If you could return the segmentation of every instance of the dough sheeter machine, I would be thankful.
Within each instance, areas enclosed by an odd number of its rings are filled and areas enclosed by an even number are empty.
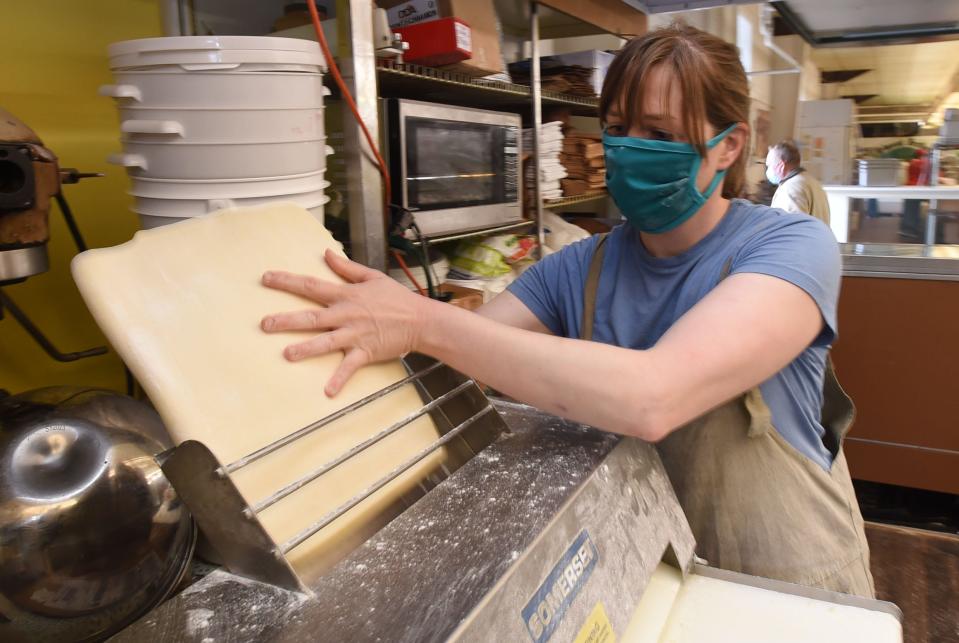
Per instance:
[[[490,409],[462,436],[475,445],[497,438],[330,570],[298,592],[249,578],[269,576],[265,568],[242,576],[220,569],[206,576],[115,637],[119,641],[163,640],[182,641],[261,640],[300,641],[652,641],[663,640],[900,641],[899,612],[895,605],[711,568],[696,560],[692,535],[653,447],[638,440],[621,438],[510,402],[485,400],[472,386],[463,399],[446,404],[441,415],[474,418],[477,405]],[[685,599],[678,585],[684,576],[713,582],[707,591],[736,591],[707,630],[711,638],[702,639],[704,613],[696,595]],[[426,367],[431,384],[463,385],[463,378],[446,367]],[[748,623],[764,617],[757,612],[768,609],[764,624]],[[670,567],[665,583],[659,579],[665,564]],[[164,467],[176,486],[178,474]]]
[[[559,641],[728,640],[902,640],[896,606],[713,569],[696,560],[693,536],[654,448],[507,402],[490,402],[472,380],[422,355],[410,355],[399,365],[369,369],[387,376],[324,414],[297,416],[299,424],[264,438],[280,418],[293,418],[282,399],[311,372],[280,363],[278,349],[288,341],[210,319],[208,308],[248,316],[291,304],[257,284],[261,271],[277,266],[303,273],[318,269],[316,249],[332,239],[304,210],[273,206],[267,211],[225,212],[137,235],[131,243],[74,262],[74,275],[92,313],[156,404],[178,446],[158,457],[163,470],[224,566],[167,600],[115,637],[121,641],[317,640],[322,641]],[[263,350],[259,387],[249,386],[250,373],[209,366],[231,358],[238,344],[249,363]],[[324,442],[362,427],[362,435],[343,451],[320,455]],[[343,469],[365,482],[331,501],[345,484],[316,486]],[[316,546],[318,538],[360,511],[369,518]],[[369,409],[402,395],[393,416],[370,415]],[[202,253],[228,235],[230,249],[211,259]],[[304,387],[300,394],[308,405],[321,404],[322,391]],[[385,445],[395,458],[359,461]],[[263,471],[272,459],[279,464],[252,485],[244,476]],[[430,440],[409,430],[428,420]],[[258,427],[245,435],[230,428],[238,421]],[[369,512],[370,503],[391,488],[395,493]],[[276,507],[293,506],[279,525]],[[132,311],[139,296],[150,315]],[[219,432],[208,427],[233,412]],[[312,548],[309,566],[303,564],[302,551]],[[193,344],[183,347],[187,333],[197,333]],[[176,378],[192,370],[187,387]],[[295,365],[310,369],[323,359]],[[229,403],[209,401],[218,394]]]

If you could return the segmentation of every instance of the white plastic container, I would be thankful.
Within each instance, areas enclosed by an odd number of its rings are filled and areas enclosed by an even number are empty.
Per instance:
[[[326,63],[318,43],[310,40],[274,37],[240,36],[186,36],[153,38],[123,41],[111,44],[108,49],[111,69],[115,70],[173,65],[194,66],[208,64],[300,65],[308,67],[313,71],[322,72],[326,71]]]
[[[263,197],[216,199],[179,199],[136,197],[132,211],[142,214],[153,216],[187,218],[204,215],[224,208],[253,206],[260,205],[281,200],[293,202],[307,209],[316,207],[330,201],[322,189],[316,191],[290,195],[280,195]]]
[[[162,179],[143,177],[131,177],[132,186],[129,194],[139,197],[163,199],[195,199],[200,200],[269,197],[300,194],[324,189],[330,184],[324,179],[325,172],[320,171],[301,175],[266,177],[254,177],[243,179],[229,179],[218,181]]]
[[[126,140],[135,141],[178,143],[220,143],[224,142],[243,143],[276,143],[323,139],[325,134],[323,107],[275,110],[265,109],[153,109],[146,107],[120,107],[121,132]]]
[[[111,156],[108,161],[126,168],[134,183],[134,195],[144,199],[186,199],[204,203],[202,210],[207,211],[209,200],[261,198],[321,191],[327,155],[333,151],[324,144],[323,105],[328,89],[322,85],[326,64],[317,42],[287,38],[240,36],[193,36],[134,40],[115,43],[108,50],[116,84],[101,86],[100,94],[114,98],[121,116],[123,152]],[[251,188],[240,187],[240,182],[250,182]]]
[[[324,88],[321,74],[286,72],[264,72],[232,73],[228,71],[200,71],[193,73],[181,73],[166,71],[122,71],[113,73],[117,84],[100,86],[99,94],[117,99],[118,107],[135,106],[168,109],[300,109],[321,108],[328,90]]]
[[[895,159],[860,159],[858,163],[859,185],[868,187],[895,186],[902,185],[906,183],[908,163]]]
[[[245,144],[241,143],[195,144],[173,144],[145,142],[123,141],[124,152],[108,156],[108,162],[125,167],[131,176],[173,179],[188,177],[192,179],[215,180],[303,174],[324,171],[326,166],[326,156],[334,151],[323,140],[294,142]]]

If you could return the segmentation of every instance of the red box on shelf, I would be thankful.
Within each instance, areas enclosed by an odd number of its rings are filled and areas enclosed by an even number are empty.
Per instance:
[[[393,29],[394,32],[401,34],[402,39],[409,44],[409,49],[404,54],[404,61],[430,67],[438,67],[457,63],[472,58],[472,41],[470,27],[464,22],[453,16],[414,24],[407,26]]]

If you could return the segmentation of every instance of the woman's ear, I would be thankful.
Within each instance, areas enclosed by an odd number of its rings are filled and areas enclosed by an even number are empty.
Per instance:
[[[736,128],[725,137],[721,143],[720,147],[721,153],[717,163],[717,168],[721,170],[729,169],[741,155],[746,153],[746,147],[748,143],[749,135],[748,125],[744,123],[739,123]]]

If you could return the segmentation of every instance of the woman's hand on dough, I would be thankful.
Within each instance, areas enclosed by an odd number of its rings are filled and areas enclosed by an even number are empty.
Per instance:
[[[310,276],[274,271],[266,272],[262,278],[263,285],[304,297],[324,306],[305,310],[269,315],[262,320],[261,327],[265,332],[300,331],[323,331],[309,340],[287,346],[283,354],[291,362],[343,350],[345,357],[325,387],[326,394],[331,397],[336,395],[355,372],[364,365],[396,358],[417,349],[427,299],[413,293],[382,273],[351,261],[331,251],[327,251],[325,258],[331,269],[346,280],[346,284],[333,283]]]

